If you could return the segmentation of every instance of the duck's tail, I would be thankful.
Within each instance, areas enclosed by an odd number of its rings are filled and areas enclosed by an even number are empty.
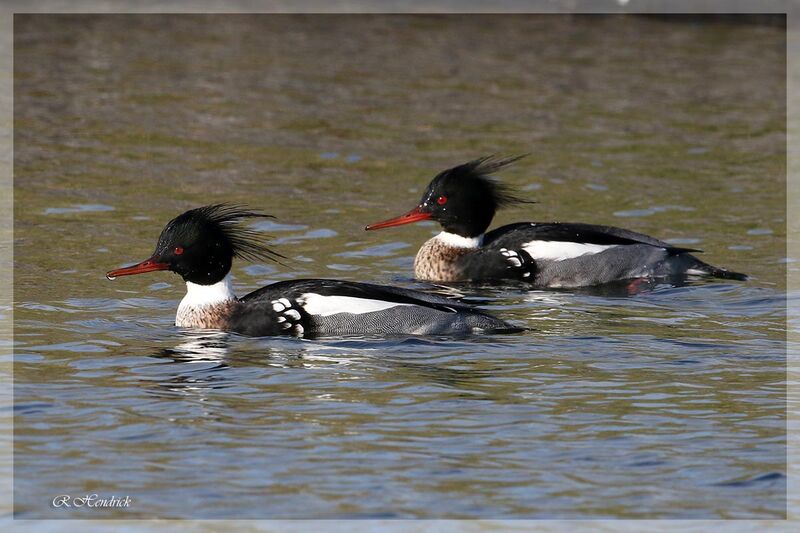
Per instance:
[[[747,281],[750,277],[745,274],[729,270],[711,265],[697,259],[697,263],[686,271],[687,274],[694,274],[705,275],[717,278],[741,281]]]

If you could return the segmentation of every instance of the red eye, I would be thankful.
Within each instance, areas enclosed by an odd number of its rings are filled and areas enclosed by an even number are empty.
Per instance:
[[[174,254],[177,255],[181,255],[184,251],[185,250],[181,247],[176,247],[174,250]]]
[[[447,197],[445,196],[439,196],[436,201],[439,205],[443,205],[446,204],[447,200]]]

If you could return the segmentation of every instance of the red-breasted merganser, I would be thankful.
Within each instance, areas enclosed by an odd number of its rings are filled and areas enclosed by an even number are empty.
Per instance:
[[[175,324],[180,327],[229,331],[255,336],[286,334],[307,337],[338,335],[386,335],[464,334],[481,331],[514,332],[520,329],[456,300],[403,288],[325,279],[308,279],[278,282],[237,298],[233,292],[230,272],[234,256],[249,260],[277,260],[281,256],[260,243],[257,231],[241,227],[244,219],[270,216],[247,210],[241,206],[219,204],[192,209],[171,220],[162,231],[152,256],[143,262],[108,272],[107,279],[167,269],[178,274],[186,281],[187,291],[178,308]]]
[[[431,181],[418,206],[402,216],[366,226],[367,231],[431,219],[439,223],[444,230],[426,242],[417,253],[414,264],[415,275],[418,279],[442,282],[510,279],[528,282],[534,287],[549,288],[572,288],[597,285],[621,280],[699,275],[746,281],[747,276],[707,264],[690,254],[701,250],[678,247],[646,235],[615,227],[577,223],[514,223],[486,232],[497,210],[509,205],[529,202],[520,198],[507,186],[493,179],[491,175],[521,157],[500,159],[488,156],[442,171]]]

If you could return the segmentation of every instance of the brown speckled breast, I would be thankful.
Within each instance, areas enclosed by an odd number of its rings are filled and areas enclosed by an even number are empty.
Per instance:
[[[241,304],[235,300],[231,300],[215,305],[211,305],[199,307],[183,308],[179,308],[176,318],[176,326],[188,328],[201,329],[212,329],[227,330],[229,325],[228,320],[236,306]]]
[[[435,238],[427,241],[420,249],[415,257],[414,266],[415,277],[421,280],[451,282],[464,280],[461,270],[456,267],[457,258],[475,251],[471,248],[459,248],[447,245]]]

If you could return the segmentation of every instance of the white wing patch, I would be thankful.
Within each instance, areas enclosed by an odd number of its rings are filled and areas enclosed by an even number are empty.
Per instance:
[[[596,254],[619,245],[604,245],[558,241],[531,241],[524,244],[522,248],[535,260],[552,260],[557,261],[569,259],[589,254]]]
[[[281,298],[271,301],[273,309],[278,316],[276,320],[283,330],[287,330],[291,329],[294,334],[299,337],[303,337],[304,329],[300,322],[302,316],[297,310],[292,308],[292,302],[286,298]]]
[[[399,306],[409,306],[414,305],[387,301],[345,296],[325,296],[314,293],[305,293],[297,300],[307,314],[319,316],[329,316],[341,313],[357,314],[361,314],[383,310]]]
[[[503,255],[511,266],[517,268],[522,266],[523,262],[519,255],[519,253],[515,251],[510,251],[506,248],[501,248],[500,251],[501,255]]]

